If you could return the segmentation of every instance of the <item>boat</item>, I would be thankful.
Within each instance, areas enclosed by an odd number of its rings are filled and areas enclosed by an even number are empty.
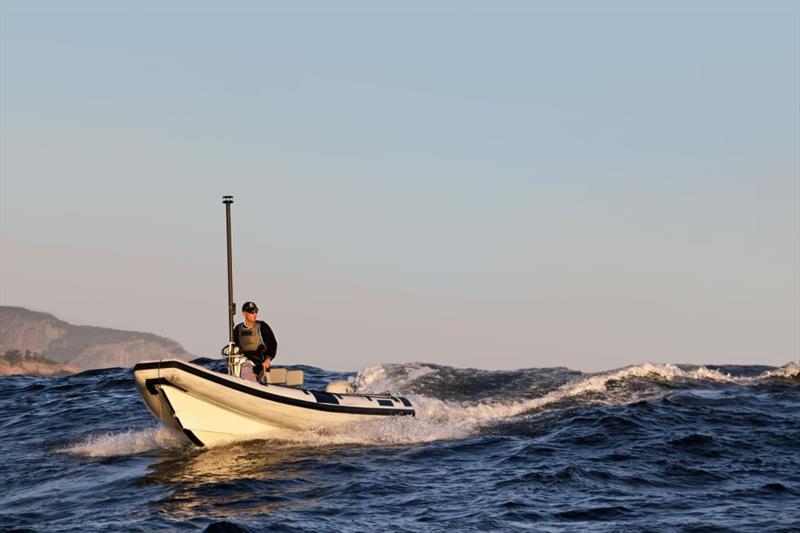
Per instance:
[[[196,446],[217,445],[224,442],[260,438],[268,438],[283,430],[319,430],[389,416],[415,416],[415,410],[407,398],[390,394],[356,394],[341,380],[334,381],[323,390],[310,390],[297,385],[291,385],[292,373],[302,372],[276,368],[267,373],[272,382],[264,384],[237,376],[214,371],[200,365],[175,359],[140,362],[133,367],[136,385],[149,410],[167,426],[181,431]]]
[[[304,388],[303,370],[272,368],[257,378],[252,375],[252,364],[238,349],[233,340],[233,317],[236,313],[233,298],[230,206],[233,202],[232,196],[223,196],[223,202],[226,206],[228,267],[228,316],[229,341],[221,353],[227,360],[227,373],[215,371],[198,364],[175,359],[139,362],[134,367],[134,378],[137,388],[149,410],[166,426],[180,431],[196,446],[211,446],[234,440],[269,438],[282,431],[307,431],[325,429],[391,416],[415,416],[414,407],[407,398],[386,392],[379,394],[360,394],[345,380],[332,381],[322,391]]]

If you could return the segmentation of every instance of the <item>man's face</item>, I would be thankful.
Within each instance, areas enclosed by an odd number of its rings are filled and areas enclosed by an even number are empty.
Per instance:
[[[250,324],[254,322],[257,318],[257,311],[243,311],[243,316],[246,322],[246,323]]]

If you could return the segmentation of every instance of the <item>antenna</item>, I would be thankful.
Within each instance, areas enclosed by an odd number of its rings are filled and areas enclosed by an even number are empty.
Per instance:
[[[234,317],[236,313],[236,307],[233,298],[232,258],[231,229],[231,205],[233,202],[233,196],[227,195],[223,197],[223,203],[225,204],[226,214],[227,244],[227,269],[228,291],[228,319],[229,341],[232,345],[233,339]]]

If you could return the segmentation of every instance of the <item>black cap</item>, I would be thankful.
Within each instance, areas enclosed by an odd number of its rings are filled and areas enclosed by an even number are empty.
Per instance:
[[[257,306],[254,302],[250,301],[243,303],[242,309],[243,311],[248,312],[258,312],[259,310]]]

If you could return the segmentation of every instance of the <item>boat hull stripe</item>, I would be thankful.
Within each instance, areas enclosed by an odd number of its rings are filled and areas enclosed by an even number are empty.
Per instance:
[[[152,378],[145,380],[145,385],[148,391],[153,395],[158,395],[158,392],[155,387],[157,385],[168,385],[176,388],[185,392],[185,390],[177,386],[170,382],[165,378]]]
[[[338,405],[339,401],[335,395],[326,392],[318,391],[310,391],[317,401],[319,403],[333,404]]]
[[[185,428],[182,428],[183,433],[197,446],[201,447],[205,446],[203,442],[190,430]]]

